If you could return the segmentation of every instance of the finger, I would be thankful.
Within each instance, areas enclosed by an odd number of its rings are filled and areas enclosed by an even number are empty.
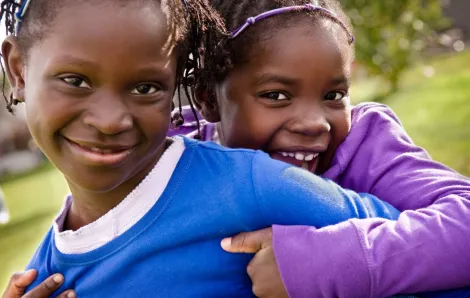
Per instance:
[[[221,243],[222,248],[227,252],[238,253],[255,253],[263,248],[268,247],[272,245],[272,231],[271,227],[266,229],[260,230],[252,232],[247,232],[241,233],[233,237],[223,239]]]
[[[37,270],[29,270],[29,271],[18,273],[13,274],[10,279],[9,283],[2,297],[5,298],[13,298],[20,297],[25,293],[26,287],[30,285],[35,279],[37,275]]]
[[[252,282],[252,290],[255,296],[262,298],[268,297],[272,298],[289,297],[286,290],[281,276],[279,270],[274,253],[273,247],[269,247],[259,251],[253,258],[247,267],[247,272]]]
[[[75,298],[77,297],[76,293],[72,290],[68,290],[70,291],[66,291],[62,293],[58,296],[56,297],[59,298]]]
[[[60,274],[54,274],[48,278],[40,284],[23,296],[23,298],[46,298],[51,296],[62,284],[64,280],[63,276]]]
[[[276,260],[272,246],[267,248],[263,248],[257,252],[255,256],[252,259],[247,266],[246,270],[248,274],[252,280],[253,284],[256,284],[258,280],[257,281],[256,277],[264,277],[262,273],[267,272],[271,273],[275,271],[273,271],[277,266]]]

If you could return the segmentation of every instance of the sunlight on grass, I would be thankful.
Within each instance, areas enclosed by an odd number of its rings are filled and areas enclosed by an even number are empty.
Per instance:
[[[10,210],[11,220],[8,225],[0,226],[0,292],[1,294],[12,272],[22,270],[29,260],[50,226],[53,218],[60,208],[63,199],[67,192],[67,186],[62,176],[57,170],[48,168],[41,172],[2,184],[2,187],[5,193],[7,204]]]
[[[468,67],[470,59],[470,52],[465,52],[457,55],[441,57],[427,64],[434,68],[435,75],[431,77],[425,77],[423,64],[405,73],[399,92],[385,98],[381,101],[393,109],[416,144],[425,148],[435,160],[442,162],[465,175],[470,177],[470,67]],[[380,91],[380,80],[374,79],[363,82],[357,82],[352,91],[355,102],[367,101],[376,96]]]

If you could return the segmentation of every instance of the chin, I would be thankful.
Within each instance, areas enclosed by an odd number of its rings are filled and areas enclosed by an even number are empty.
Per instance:
[[[117,179],[117,176],[111,177],[115,175],[108,175],[104,174],[98,175],[84,175],[80,177],[70,177],[69,175],[67,180],[69,184],[72,184],[71,189],[80,189],[87,192],[94,193],[101,193],[101,194],[113,191],[123,184],[125,182],[121,179]]]

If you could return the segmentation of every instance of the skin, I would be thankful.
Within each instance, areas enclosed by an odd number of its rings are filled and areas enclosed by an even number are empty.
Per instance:
[[[176,56],[165,45],[169,36],[165,15],[161,11],[137,4],[116,7],[108,3],[90,6],[80,2],[61,9],[44,40],[35,44],[29,51],[27,59],[22,58],[15,37],[7,37],[2,48],[9,77],[16,97],[26,104],[27,122],[34,139],[45,154],[64,175],[74,198],[71,210],[67,217],[66,228],[75,230],[96,220],[120,203],[150,171],[158,161],[169,142],[166,137],[170,122],[171,100],[175,89],[176,67]],[[91,147],[114,151],[112,154],[92,154]]]
[[[76,230],[96,220],[120,203],[140,182],[156,164],[171,141],[166,137],[170,122],[172,97],[175,91],[177,55],[168,44],[169,34],[166,17],[157,5],[143,5],[141,0],[124,5],[114,5],[105,1],[99,5],[87,5],[85,1],[80,1],[75,4],[70,3],[59,10],[44,39],[33,44],[24,58],[15,37],[10,36],[3,42],[2,51],[9,80],[16,98],[25,103],[29,128],[35,140],[44,153],[65,176],[74,199],[65,224],[65,230]],[[37,277],[34,271],[12,276],[3,298],[22,297],[26,287]],[[61,275],[59,282],[53,282],[53,275],[24,297],[49,297],[63,281]],[[113,151],[92,152],[91,147]]]
[[[312,154],[320,153],[318,157],[308,163],[308,170],[317,173],[323,173],[329,166],[336,150],[348,134],[350,126],[349,84],[351,69],[352,52],[346,41],[346,34],[336,32],[337,38],[332,38],[332,31],[338,30],[329,20],[318,21],[314,27],[308,18],[292,26],[279,28],[270,38],[265,39],[252,50],[254,54],[244,65],[237,65],[215,89],[217,102],[215,106],[205,98],[200,98],[198,103],[206,119],[215,119],[218,123],[219,136],[223,145],[236,148],[247,148],[265,151],[274,158],[299,166],[304,164],[291,157],[284,157],[281,152]],[[293,43],[297,46],[284,46]]]
[[[49,297],[63,284],[64,278],[62,275],[58,274],[53,275],[48,278],[38,286],[33,289],[26,294],[25,293],[26,289],[34,280],[37,276],[37,272],[34,270],[29,270],[29,271],[14,274],[10,279],[8,286],[5,292],[2,296],[4,298],[16,297],[31,298],[45,298]],[[69,290],[63,292],[56,297],[60,298],[75,298],[76,294],[73,290]]]
[[[341,34],[336,26],[327,20],[317,22],[316,26],[312,26],[311,20],[300,20],[293,26],[276,28],[275,34],[256,45],[252,52],[256,53],[245,64],[236,66],[216,88],[217,103],[212,105],[202,91],[198,103],[206,119],[218,121],[218,132],[222,144],[228,146],[263,150],[273,158],[298,166],[302,166],[315,173],[322,174],[329,168],[337,148],[344,140],[349,132],[351,123],[351,110],[349,102],[349,87],[352,58],[352,51],[347,42],[345,34]],[[259,297],[288,297],[276,260],[272,243],[272,228],[239,234],[231,238],[224,239],[221,244],[222,248],[231,253],[256,253],[246,270],[253,282],[253,293]],[[285,153],[300,153],[305,155],[319,153],[318,157],[309,162],[301,161],[291,157],[284,157]]]

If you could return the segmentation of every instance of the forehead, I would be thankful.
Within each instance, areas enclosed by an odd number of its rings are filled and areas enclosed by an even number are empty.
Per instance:
[[[69,55],[85,55],[89,58],[121,57],[121,63],[125,63],[125,58],[131,59],[135,56],[153,58],[170,57],[173,53],[173,45],[170,35],[166,16],[161,9],[159,4],[152,1],[130,1],[126,4],[117,5],[111,1],[95,2],[79,1],[75,3],[69,2],[58,10],[46,35],[37,46],[47,50],[47,54],[54,55],[65,53]],[[30,53],[34,53],[34,47]]]
[[[347,41],[346,35],[343,30],[336,24],[328,20],[317,20],[313,21],[307,18],[302,18],[291,22],[285,23],[284,26],[276,26],[276,29],[268,29],[269,24],[264,24],[265,28],[260,28],[267,34],[260,34],[258,41],[251,49],[250,53],[252,58],[247,60],[253,65],[258,64],[259,67],[270,65],[282,65],[301,64],[312,69],[324,70],[328,69],[349,72],[349,68],[353,57],[353,50]]]

